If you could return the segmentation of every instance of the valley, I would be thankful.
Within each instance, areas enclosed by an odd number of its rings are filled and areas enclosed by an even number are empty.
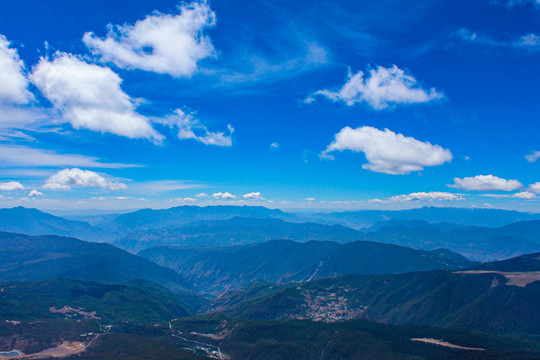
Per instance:
[[[540,357],[540,252],[530,252],[539,242],[539,221],[520,222],[501,227],[468,227],[462,224],[432,224],[425,221],[391,220],[388,228],[380,223],[372,230],[355,230],[348,227],[301,221],[301,216],[259,209],[225,208],[203,210],[187,208],[160,212],[163,222],[151,211],[122,215],[120,219],[108,216],[90,226],[109,232],[109,237],[90,242],[51,234],[24,235],[12,232],[0,232],[0,351],[5,359],[140,359],[143,353],[147,359],[294,360],[344,359],[535,359]],[[483,255],[470,257],[477,259],[501,258],[496,261],[474,261],[467,257],[474,236]],[[113,239],[123,226],[134,231],[121,238]],[[24,227],[24,218],[13,229]],[[187,217],[175,221],[177,213]],[[447,248],[435,247],[441,241]],[[244,217],[247,211],[256,218]]]

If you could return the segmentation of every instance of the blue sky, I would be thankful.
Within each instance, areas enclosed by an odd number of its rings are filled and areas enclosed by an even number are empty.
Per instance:
[[[30,206],[45,209],[124,209],[192,204],[245,204],[294,209],[309,208],[348,209],[396,209],[423,206],[473,206],[539,211],[540,183],[540,91],[540,4],[537,0],[463,1],[223,1],[182,3],[175,1],[56,1],[4,0],[0,8],[0,206]]]

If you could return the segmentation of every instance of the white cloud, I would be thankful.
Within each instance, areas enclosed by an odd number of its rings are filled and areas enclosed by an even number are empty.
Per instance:
[[[526,48],[540,48],[540,36],[536,34],[532,33],[520,37],[517,41],[514,42],[514,46]]]
[[[223,85],[246,84],[263,81],[264,82],[275,82],[297,76],[302,73],[309,72],[327,63],[329,55],[326,49],[315,41],[307,41],[303,34],[298,37],[290,37],[291,33],[287,31],[287,39],[281,39],[272,46],[272,54],[256,55],[261,49],[238,47],[236,55],[228,58],[234,61],[232,68],[238,69],[236,71],[226,68],[221,71],[220,82]]]
[[[184,181],[176,180],[157,180],[153,181],[140,181],[133,184],[130,188],[131,190],[142,193],[156,193],[163,192],[196,188],[200,188],[202,186],[200,184],[196,184],[188,183]]]
[[[522,191],[524,192],[520,192],[512,195],[515,196],[513,197],[524,199],[531,199],[536,198],[536,195],[533,193],[526,191]]]
[[[173,199],[173,201],[178,202],[196,202],[197,200],[193,198],[187,197],[185,198],[177,198]]]
[[[278,142],[274,142],[270,144],[270,149],[273,150],[278,149],[280,145],[279,144]]]
[[[135,111],[135,102],[121,88],[122,79],[110,69],[87,63],[76,56],[64,53],[57,53],[52,61],[43,57],[30,75],[32,81],[44,95],[73,127],[77,129],[83,128],[104,133],[110,133],[131,138],[145,138],[158,142],[162,140],[163,136],[155,131],[150,124],[149,120]]]
[[[39,191],[34,189],[35,190],[31,190],[28,195],[29,197],[44,196],[44,194],[43,193]]]
[[[24,167],[33,166],[78,166],[85,167],[108,168],[118,168],[137,167],[138,165],[111,163],[101,163],[98,158],[72,154],[60,154],[50,150],[36,149],[23,146],[13,145],[0,145],[0,164],[5,165],[20,166]]]
[[[527,161],[532,163],[536,161],[539,157],[540,159],[540,151],[534,151],[529,154],[525,155],[525,157]]]
[[[199,193],[194,196],[197,198],[203,198],[209,196],[205,193]]]
[[[0,102],[15,104],[25,104],[32,100],[34,96],[27,90],[28,82],[24,72],[25,67],[23,62],[20,58],[18,52],[15,48],[10,47],[10,43],[4,35],[0,34],[0,85]]]
[[[219,193],[215,193],[211,196],[214,197],[215,199],[224,200],[229,200],[236,199],[236,196],[228,192],[223,193],[221,192],[217,192]]]
[[[504,41],[496,40],[488,36],[479,35],[478,33],[462,28],[457,31],[456,34],[458,37],[465,41],[485,46],[498,47],[504,47],[517,48],[532,51],[540,51],[540,36],[536,34],[532,33],[524,35],[515,40],[511,41]]]
[[[156,12],[139,21],[132,25],[109,26],[109,32],[105,38],[100,38],[90,32],[84,35],[83,40],[93,53],[100,56],[103,61],[111,62],[121,68],[132,69],[139,69],[164,74],[169,74],[175,77],[192,75],[197,69],[197,61],[214,55],[214,48],[209,37],[203,35],[204,30],[215,25],[216,21],[215,14],[205,2],[195,2],[179,6],[179,15],[164,14]]]
[[[24,186],[18,182],[12,181],[10,182],[8,182],[0,183],[0,191],[7,191],[24,190]]]
[[[178,127],[178,139],[193,139],[207,145],[211,145],[227,147],[232,146],[232,134],[234,130],[231,125],[228,125],[228,135],[224,132],[210,132],[207,127],[194,117],[196,113],[186,113],[180,109],[176,109],[175,114],[166,117],[153,120],[157,123],[160,123],[172,127]]]
[[[444,200],[446,201],[463,200],[463,197],[461,196],[446,192],[417,192],[412,194],[394,196],[389,199],[392,201],[415,201],[413,200],[424,201]],[[377,198],[372,200],[378,200]]]
[[[38,125],[49,117],[47,113],[41,109],[27,105],[21,106],[17,106],[14,104],[3,103],[0,99],[0,136],[4,138],[24,138],[28,140],[32,140],[32,137],[20,131],[28,129],[35,130],[37,123]]]
[[[58,172],[47,179],[43,188],[55,190],[64,190],[71,189],[72,186],[85,187],[91,187],[106,188],[110,190],[124,190],[128,188],[125,184],[107,179],[92,171],[87,170],[83,170],[76,168],[65,169]]]
[[[536,182],[536,183],[529,185],[529,189],[533,192],[539,194],[540,194],[540,182]]]
[[[481,194],[481,196],[497,198],[510,198],[529,199],[533,199],[537,197],[534,193],[527,191],[522,191],[524,192],[520,192],[511,194]]]
[[[312,197],[308,197],[308,198],[303,199],[306,201],[313,201],[316,199]]]
[[[368,164],[365,164],[361,167],[376,172],[380,172],[393,175],[400,174],[407,174],[413,171],[420,171],[427,166],[436,166],[452,160],[452,155],[449,149],[445,149],[438,145],[433,145],[428,142],[422,142],[411,137],[406,137],[401,134],[397,134],[387,129],[383,131],[369,126],[365,126],[354,129],[347,127],[343,128],[339,133],[335,135],[335,139],[320,156],[324,158],[334,159],[330,152],[348,150],[365,153]]]
[[[501,178],[491,175],[478,175],[474,177],[454,178],[454,184],[447,185],[450,187],[460,189],[478,191],[513,191],[518,189],[523,186],[519,181],[515,180],[509,180]]]
[[[401,104],[408,104],[425,103],[442,98],[443,94],[439,92],[434,88],[427,90],[423,89],[416,79],[394,65],[392,68],[386,68],[379,66],[375,69],[369,69],[369,74],[366,75],[361,71],[355,74],[349,72],[347,80],[344,86],[337,91],[326,90],[321,90],[313,93],[304,100],[305,103],[311,103],[315,100],[316,96],[323,96],[335,102],[341,101],[350,106],[364,102],[373,108],[379,110]]]
[[[266,200],[261,196],[260,192],[251,192],[253,193],[248,193],[243,195],[243,198],[250,200]]]

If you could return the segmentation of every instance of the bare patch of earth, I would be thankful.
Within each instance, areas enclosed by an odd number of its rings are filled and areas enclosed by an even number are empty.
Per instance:
[[[540,271],[526,272],[507,272],[484,270],[470,270],[466,271],[459,271],[455,273],[464,274],[498,274],[504,276],[508,280],[505,285],[523,287],[527,285],[536,281],[540,281]]]
[[[480,351],[484,351],[486,350],[482,348],[478,348],[466,347],[453,344],[440,340],[429,338],[412,338],[411,341],[422,342],[451,348],[463,350]]]
[[[3,360],[22,359],[33,360],[31,359],[57,358],[61,358],[70,356],[78,354],[86,350],[86,349],[93,341],[86,345],[81,342],[77,342],[65,341],[60,344],[54,347],[46,349],[36,353],[30,354],[24,354],[16,349],[12,351],[19,353],[19,355],[7,357],[2,357]]]
[[[86,312],[84,308],[80,308],[76,309],[68,306],[64,306],[63,308],[57,309],[54,307],[49,307],[49,311],[52,313],[58,313],[63,314],[67,317],[70,318],[75,315],[79,315],[86,319],[99,319],[101,318],[97,316],[95,311],[90,312]]]

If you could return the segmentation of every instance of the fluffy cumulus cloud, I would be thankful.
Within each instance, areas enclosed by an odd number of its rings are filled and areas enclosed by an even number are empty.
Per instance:
[[[234,130],[230,124],[226,132],[212,132],[203,124],[199,120],[195,118],[195,113],[187,113],[180,109],[176,109],[175,114],[166,117],[153,120],[157,123],[160,123],[168,126],[172,128],[178,128],[178,139],[193,139],[206,145],[211,145],[227,147],[232,146],[232,135]]]
[[[206,193],[199,193],[194,196],[197,198],[204,198],[208,196]]]
[[[78,168],[73,168],[71,169],[65,169],[58,172],[47,179],[43,187],[43,188],[55,190],[65,190],[70,189],[74,186],[81,187],[92,187],[103,188],[111,190],[124,190],[128,188],[125,184],[107,179],[100,175],[92,171],[86,170],[82,170]]]
[[[39,191],[34,189],[35,190],[31,190],[28,194],[29,197],[35,197],[44,196],[44,194],[43,193]]]
[[[434,88],[428,90],[424,89],[414,77],[401,69],[394,65],[391,69],[379,66],[374,69],[369,69],[367,74],[361,71],[355,74],[349,72],[348,78],[345,84],[342,88],[336,91],[326,90],[321,90],[313,93],[303,101],[309,103],[314,102],[317,96],[323,96],[335,102],[341,101],[350,106],[365,102],[374,109],[379,110],[400,104],[412,104],[425,103],[442,98],[443,94]]]
[[[465,190],[480,191],[513,191],[522,188],[523,185],[517,180],[509,180],[501,178],[491,175],[478,175],[474,177],[454,178],[454,184],[447,185],[450,187]]]
[[[28,82],[24,72],[24,63],[20,58],[16,49],[12,47],[6,36],[0,34],[0,85],[0,103],[21,104],[27,103],[33,99],[33,95],[27,90]]]
[[[252,192],[243,195],[243,198],[249,200],[266,200],[261,196],[260,192]]]
[[[148,119],[136,112],[134,102],[121,88],[121,78],[109,68],[87,63],[78,57],[70,54],[62,53],[57,53],[52,60],[46,58],[42,58],[31,74],[31,80],[62,115],[76,129],[84,128],[94,131],[110,133],[131,138],[144,138],[159,142],[164,138],[152,128]]]
[[[361,167],[372,171],[395,175],[398,174],[407,174],[414,171],[422,171],[424,167],[440,165],[444,163],[452,161],[452,153],[438,145],[433,145],[428,142],[423,142],[416,139],[395,133],[387,129],[381,130],[367,126],[354,129],[349,127],[343,128],[339,133],[335,135],[335,139],[320,156],[324,158],[334,159],[330,152],[349,150],[355,152],[363,152],[369,162]]]
[[[527,161],[532,163],[536,161],[539,157],[540,159],[540,151],[534,151],[526,155],[525,156],[525,157]]]
[[[215,193],[211,196],[214,197],[215,199],[222,200],[231,200],[236,199],[236,196],[228,192],[217,192],[219,193]]]
[[[536,183],[529,185],[529,187],[530,191],[531,191],[537,194],[540,194],[540,182],[536,182]]]
[[[9,191],[24,190],[24,186],[18,182],[12,181],[10,182],[8,182],[0,183],[0,191]]]
[[[215,52],[211,40],[204,34],[204,30],[215,25],[216,21],[215,14],[205,2],[195,2],[191,4],[185,4],[179,7],[179,15],[154,13],[132,25],[109,26],[109,31],[106,37],[101,38],[90,32],[84,35],[83,40],[93,54],[100,56],[103,61],[114,63],[118,67],[129,69],[140,69],[165,74],[169,74],[175,77],[189,76],[197,70],[197,62],[202,59],[213,56]]]
[[[392,201],[415,201],[413,200],[424,201],[444,200],[448,201],[459,200],[463,200],[463,197],[458,195],[446,192],[418,192],[410,194],[393,196],[389,199]]]

